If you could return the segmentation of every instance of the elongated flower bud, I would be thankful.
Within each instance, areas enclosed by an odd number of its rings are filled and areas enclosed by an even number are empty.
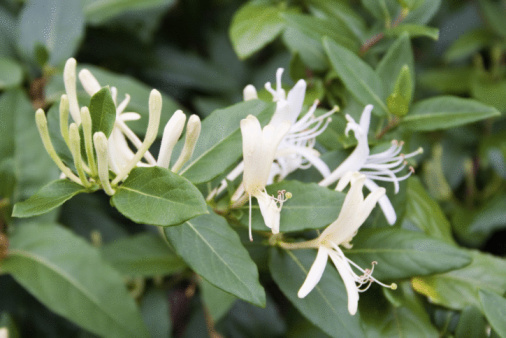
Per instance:
[[[93,149],[92,126],[91,116],[88,107],[83,107],[81,111],[81,116],[85,145],[85,149],[87,157],[88,163],[92,176],[97,176],[97,166],[95,160]]]
[[[250,84],[245,87],[243,91],[243,95],[244,101],[248,101],[250,100],[257,99],[258,97],[256,89],[253,85]]]
[[[103,132],[96,132],[93,137],[93,139],[97,156],[98,172],[99,179],[102,186],[105,192],[110,196],[114,195],[115,191],[111,186],[109,179],[108,153],[108,142],[106,137]]]
[[[72,154],[74,162],[75,167],[78,173],[80,179],[83,186],[88,187],[92,185],[88,181],[84,171],[83,166],[81,154],[81,142],[78,128],[76,124],[72,123],[69,128],[69,148]]]
[[[79,78],[83,87],[87,93],[91,96],[92,96],[102,88],[97,80],[88,69],[84,69],[79,72]]]
[[[73,58],[69,58],[66,63],[64,69],[64,75],[63,73],[65,89],[68,97],[70,113],[74,121],[79,125],[81,122],[80,111],[78,102],[77,98],[76,85],[76,60]]]
[[[186,119],[185,114],[181,110],[177,110],[165,126],[161,145],[160,150],[158,157],[157,166],[167,168],[169,167],[172,152],[174,147],[182,133]]]
[[[69,108],[69,104],[67,95],[63,94],[61,97],[59,110],[60,124],[60,130],[64,140],[66,143],[68,147],[69,145],[69,135],[68,124]]]
[[[192,115],[189,119],[187,126],[185,142],[183,149],[178,159],[172,169],[173,173],[177,173],[182,167],[191,157],[193,153],[195,146],[200,134],[201,128],[201,123],[199,117],[196,115]]]
[[[49,134],[46,116],[42,109],[38,109],[35,114],[36,120],[36,124],[38,129],[44,146],[51,158],[62,172],[70,179],[75,182],[79,184],[81,183],[79,178],[65,165],[57,154],[52,144]]]

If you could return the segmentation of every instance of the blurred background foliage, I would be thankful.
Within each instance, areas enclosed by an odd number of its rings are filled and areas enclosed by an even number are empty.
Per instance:
[[[397,73],[393,73],[385,91],[393,94],[399,85],[407,107],[387,107],[401,117],[411,103],[438,95],[451,95],[473,99],[506,112],[506,2],[491,0],[398,0],[327,1],[323,0],[264,1],[212,0],[149,0],[139,1],[117,0],[1,0],[0,7],[0,260],[8,253],[8,225],[12,224],[58,222],[101,250],[105,260],[116,268],[140,306],[144,321],[153,336],[232,336],[236,337],[279,336],[305,337],[326,335],[289,304],[267,271],[267,248],[257,242],[245,245],[260,271],[260,279],[268,293],[266,309],[258,308],[218,289],[195,274],[156,236],[157,228],[132,223],[108,205],[105,194],[78,195],[56,211],[30,220],[13,220],[10,216],[14,202],[26,199],[59,174],[42,147],[32,114],[37,107],[49,108],[63,94],[62,69],[67,58],[73,56],[102,82],[117,86],[120,92],[132,95],[131,109],[147,116],[147,96],[151,87],[163,92],[165,120],[178,108],[205,118],[214,110],[242,101],[242,88],[250,83],[259,88],[272,79],[278,66],[287,69],[293,81],[303,77],[308,83],[307,104],[318,98],[324,108],[339,105],[342,111],[356,117],[363,109],[331,68],[320,39],[327,35],[376,68],[383,56],[402,34],[409,36],[415,63],[402,53],[391,57],[406,60],[409,71],[403,75],[415,83],[410,90],[397,83]],[[422,145],[425,153],[417,159],[417,179],[411,178],[394,203],[405,209],[401,228],[420,229],[432,236],[474,251],[471,265],[445,274],[411,278],[396,292],[373,289],[361,297],[360,310],[366,335],[377,336],[407,335],[472,337],[490,336],[489,322],[497,333],[504,334],[504,317],[490,318],[486,292],[478,292],[482,287],[494,289],[499,294],[506,290],[506,251],[506,164],[506,120],[503,116],[447,129],[413,133],[402,128],[375,126],[378,137],[405,139],[408,150]],[[7,326],[13,336],[91,336],[86,330],[50,310],[6,273],[0,276],[0,327]],[[344,114],[339,113],[318,141],[320,150],[339,158],[354,141],[344,137]],[[292,178],[312,181],[311,171],[293,174]],[[373,217],[368,226],[379,227],[384,220]],[[62,229],[55,229],[54,236],[66,236]],[[142,132],[146,126],[141,124],[132,129]]]

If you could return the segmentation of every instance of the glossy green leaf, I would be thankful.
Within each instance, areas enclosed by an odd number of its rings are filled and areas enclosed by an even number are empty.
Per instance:
[[[236,104],[228,108],[215,111],[202,122],[202,130],[191,160],[187,162],[179,173],[195,184],[200,183],[207,182],[217,177],[239,160],[242,155],[242,138],[240,128],[240,121],[250,115],[257,116],[262,124],[266,122],[271,117],[274,110],[274,105],[258,100],[254,100]],[[177,146],[181,150],[185,139],[182,139]]]
[[[385,86],[385,91],[389,94],[393,92],[398,78],[404,65],[406,65],[409,69],[412,81],[412,92],[414,92],[414,81],[415,77],[414,68],[415,70],[413,52],[409,38],[407,34],[403,34],[393,43],[381,60],[376,68],[376,73],[378,74]]]
[[[0,90],[3,90],[20,85],[23,78],[23,71],[20,65],[15,61],[11,59],[0,57]]]
[[[156,167],[139,167],[132,170],[126,180],[121,184],[112,198],[112,203],[121,213],[135,222],[163,226],[177,225],[187,220],[207,212],[205,201],[198,189],[194,186],[186,179],[164,168]]]
[[[331,223],[337,219],[345,196],[343,193],[320,186],[315,183],[305,183],[297,181],[283,181],[267,187],[268,193],[275,196],[280,189],[292,193],[292,198],[286,201],[283,205],[280,220],[280,231],[284,232],[299,231],[309,229],[319,229]],[[256,201],[252,206],[252,228],[259,231],[269,231],[265,224]],[[248,226],[249,205],[247,203],[239,209],[243,211],[241,221],[243,225]]]
[[[450,96],[439,96],[414,103],[410,113],[402,120],[401,125],[410,130],[415,131],[431,131],[441,129],[446,129],[474,122],[501,115],[495,108],[483,104],[474,100]]]
[[[283,31],[282,38],[283,42],[292,54],[299,54],[305,65],[316,71],[325,70],[329,68],[327,57],[323,48],[320,40],[316,40],[304,32],[292,27],[288,27]]]
[[[385,93],[379,77],[370,66],[357,56],[357,55],[328,38],[324,38],[323,43],[333,69],[340,77],[344,85],[357,100],[364,105],[370,104],[374,104],[374,112],[378,115],[386,115],[388,109],[384,103]]]
[[[91,98],[89,107],[92,123],[92,135],[99,131],[103,132],[108,139],[113,129],[116,119],[116,108],[109,89],[110,88],[104,87],[93,95]]]
[[[125,75],[120,75],[92,65],[78,64],[76,72],[78,73],[85,68],[89,70],[97,79],[102,86],[116,87],[118,91],[118,101],[121,102],[124,98],[126,94],[129,94],[131,99],[125,111],[132,111],[141,114],[141,120],[127,122],[128,126],[138,135],[144,135],[146,131],[149,115],[148,105],[150,93],[153,87],[147,85],[132,77]],[[177,103],[169,96],[162,93],[162,98],[163,102],[158,135],[162,136],[165,125],[176,110],[181,109],[181,106]],[[46,87],[46,97],[48,101],[59,102],[61,95],[65,92],[62,73],[56,73]],[[89,96],[79,84],[77,88],[79,100],[81,105],[88,105]]]
[[[230,310],[234,304],[237,299],[238,298],[216,287],[202,278],[199,282],[200,289],[202,294],[202,300],[214,322],[217,322],[225,316]]]
[[[466,252],[448,244],[419,232],[388,228],[381,228],[377,229],[361,229],[353,239],[353,248],[349,250],[343,250],[348,258],[352,260],[363,268],[369,267],[372,261],[378,261],[374,271],[374,276],[379,279],[399,279],[421,275],[426,275],[448,271],[463,267],[471,263],[471,259]]]
[[[256,266],[241,243],[238,234],[230,228],[225,219],[211,211],[208,215],[204,215],[186,222],[180,226],[165,228],[165,234],[176,251],[195,272],[215,286],[240,298],[259,306],[265,306],[265,292],[258,280],[258,271]]]
[[[87,22],[93,25],[101,25],[119,16],[128,12],[138,11],[151,8],[157,8],[163,6],[167,6],[175,2],[172,0],[145,0],[141,1],[133,0],[84,0],[84,12]]]
[[[353,316],[349,314],[347,296],[344,285],[337,271],[331,263],[327,264],[325,271],[320,281],[310,293],[303,299],[298,298],[297,293],[303,283],[316,256],[316,250],[301,250],[287,251],[276,248],[270,248],[269,269],[274,280],[283,293],[298,310],[310,321],[331,336],[339,335],[349,337],[364,337],[360,321],[360,312]]]
[[[421,230],[430,236],[444,241],[453,245],[454,241],[452,234],[451,226],[439,205],[427,192],[418,178],[413,177],[408,180],[406,207],[406,217]]]
[[[61,179],[51,182],[39,190],[37,193],[26,200],[15,204],[13,212],[13,217],[30,217],[46,213],[61,205],[74,196],[80,193],[86,192],[86,190],[83,186],[66,179]]]
[[[464,268],[439,275],[420,277],[416,277],[412,279],[413,286],[417,292],[421,293],[429,297],[432,302],[454,309],[462,309],[468,305],[472,305],[481,308],[481,305],[478,293],[479,290],[487,290],[502,295],[506,290],[506,260],[476,251],[469,251],[473,259],[472,263]]]
[[[97,335],[112,337],[147,337],[148,334],[134,301],[127,292],[122,277],[101,259],[98,250],[75,235],[57,224],[41,224],[27,223],[16,227],[10,237],[9,256],[0,263],[2,271],[11,274],[21,285],[54,312],[72,321]]]
[[[494,293],[484,290],[480,290],[479,294],[482,306],[486,317],[493,328],[501,337],[506,337],[506,299]]]
[[[284,27],[284,23],[279,15],[282,11],[278,8],[264,3],[257,3],[251,2],[242,6],[235,14],[232,20],[229,33],[235,51],[241,59],[247,58],[275,39],[280,34]]]
[[[468,337],[485,338],[489,336],[487,333],[487,323],[483,316],[481,312],[477,307],[473,306],[467,306],[462,310],[457,327],[455,331],[455,337],[460,338]]]
[[[159,236],[148,233],[144,233],[123,238],[105,245],[101,249],[101,253],[104,259],[120,272],[125,275],[130,276],[136,276],[151,277],[168,275],[184,269],[185,263],[170,250],[166,242]]]
[[[399,36],[407,32],[410,38],[421,37],[426,37],[430,38],[434,40],[438,40],[439,36],[439,29],[422,25],[412,24],[401,24],[394,27],[387,29],[385,33],[388,36]]]
[[[58,66],[74,54],[78,47],[84,32],[84,19],[82,5],[81,1],[51,0],[34,0],[29,2],[24,6],[20,17],[18,46],[25,57],[31,60],[35,60],[36,46],[43,46],[49,54],[49,63],[54,66]]]

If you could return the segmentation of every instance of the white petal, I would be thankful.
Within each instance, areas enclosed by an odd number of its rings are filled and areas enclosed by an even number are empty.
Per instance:
[[[306,82],[301,79],[295,85],[289,92],[287,96],[287,101],[290,108],[290,112],[288,116],[287,115],[288,119],[292,124],[296,122],[300,114],[302,109],[305,96],[306,88]]]
[[[305,280],[303,284],[299,290],[297,294],[299,298],[303,298],[307,296],[312,290],[320,280],[322,276],[325,269],[328,257],[328,249],[322,246],[320,246],[315,260],[311,267]]]
[[[141,115],[135,112],[125,112],[120,115],[121,120],[124,121],[132,121],[139,120],[141,117]]]
[[[92,96],[96,93],[102,88],[97,80],[88,69],[82,69],[79,73],[79,78],[83,87],[88,94],[88,95]]]
[[[355,315],[357,311],[358,305],[359,296],[358,289],[355,282],[354,275],[352,272],[351,268],[345,257],[340,257],[334,250],[329,252],[330,257],[343,280],[347,292],[348,298],[348,310],[351,315]]]
[[[381,197],[378,201],[379,205],[383,212],[387,220],[387,221],[390,225],[394,225],[396,221],[396,213],[389,199],[386,194],[385,195]],[[371,191],[379,189],[379,187],[376,183],[369,179],[366,179],[365,184],[366,187]]]
[[[370,104],[366,106],[363,111],[360,120],[360,126],[367,136],[367,134],[369,129],[371,114],[373,107],[373,105],[370,105]]]
[[[253,85],[250,84],[245,87],[243,91],[243,97],[244,101],[248,101],[250,100],[257,99],[258,97],[256,89]]]
[[[266,226],[272,229],[272,233],[275,234],[279,233],[280,219],[280,215],[281,209],[277,206],[275,202],[266,192],[261,192],[254,195],[257,199],[260,209],[262,215]]]
[[[165,168],[169,167],[172,151],[174,147],[182,133],[186,119],[186,116],[181,110],[177,110],[169,120],[165,126],[160,149],[157,162],[157,166]]]

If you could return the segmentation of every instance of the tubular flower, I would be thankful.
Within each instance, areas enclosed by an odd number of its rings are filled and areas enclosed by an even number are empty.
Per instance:
[[[306,82],[301,78],[287,94],[281,86],[281,79],[284,68],[278,68],[276,75],[276,89],[274,90],[270,82],[265,84],[265,88],[272,94],[273,100],[276,104],[276,110],[268,125],[278,129],[281,123],[289,122],[290,126],[289,130],[280,141],[275,153],[273,162],[267,180],[267,184],[272,184],[275,180],[280,181],[297,169],[306,169],[313,166],[325,177],[331,174],[327,165],[319,158],[320,154],[314,148],[316,137],[324,132],[331,120],[330,116],[338,109],[336,108],[318,117],[314,116],[318,102],[317,100],[299,120],[302,111],[306,88]],[[244,88],[243,94],[245,101],[256,99],[258,95],[254,86],[249,85]],[[227,180],[233,181],[242,173],[244,166],[242,162],[226,176]],[[225,179],[219,187],[209,195],[208,200],[221,192],[228,186]]]
[[[403,142],[392,141],[392,146],[385,151],[371,155],[367,138],[373,105],[367,105],[364,110],[358,124],[351,116],[345,115],[348,122],[345,132],[348,137],[350,129],[353,131],[358,143],[354,150],[331,174],[327,175],[318,185],[327,186],[339,180],[336,190],[342,191],[348,183],[353,172],[358,171],[365,175],[366,179],[364,185],[371,191],[376,191],[379,187],[373,180],[392,182],[394,185],[395,193],[399,192],[399,182],[408,178],[414,171],[413,167],[409,166],[409,172],[403,176],[397,177],[396,174],[403,170],[407,164],[406,159],[417,155],[423,152],[421,148],[411,153],[405,155],[401,153]],[[393,225],[396,221],[396,214],[390,201],[386,195],[379,200],[380,206],[389,224]]]
[[[298,293],[299,299],[307,296],[321,279],[329,256],[344,282],[348,297],[348,309],[351,316],[357,312],[359,293],[367,290],[374,281],[385,287],[396,288],[395,284],[387,285],[380,282],[372,276],[374,266],[378,262],[372,262],[372,269],[363,269],[346,257],[340,247],[351,248],[351,241],[378,201],[385,193],[385,188],[378,188],[372,192],[364,199],[362,191],[366,179],[364,175],[355,172],[350,177],[351,187],[345,198],[341,211],[337,219],[324,230],[320,236],[310,241],[295,243],[280,243],[281,247],[288,249],[318,248],[317,256],[305,280]],[[354,271],[360,271],[361,276]]]
[[[247,118],[242,120],[240,125],[242,134],[244,167],[242,188],[249,198],[249,232],[250,240],[252,240],[251,225],[251,198],[255,197],[259,203],[260,209],[266,225],[271,228],[273,233],[279,233],[279,228],[280,212],[284,199],[282,193],[277,199],[268,195],[265,189],[277,147],[290,127],[289,122],[282,122],[277,129],[270,125],[265,126],[262,131],[259,121],[253,115],[249,115]]]

